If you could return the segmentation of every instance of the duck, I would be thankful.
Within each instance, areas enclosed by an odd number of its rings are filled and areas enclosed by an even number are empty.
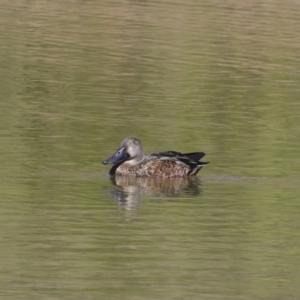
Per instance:
[[[140,140],[134,137],[129,137],[124,139],[115,154],[103,161],[103,165],[110,164],[114,164],[108,173],[112,176],[117,175],[122,175],[140,177],[155,177],[166,178],[179,177],[194,176],[200,171],[202,167],[206,166],[209,162],[203,162],[199,160],[206,155],[204,152],[183,153],[175,151],[166,151],[153,153],[149,155],[145,155],[144,153],[142,144]]]

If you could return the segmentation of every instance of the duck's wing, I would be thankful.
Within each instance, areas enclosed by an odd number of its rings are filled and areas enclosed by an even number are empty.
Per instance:
[[[158,165],[159,166],[164,169],[169,169],[174,168],[180,171],[179,172],[183,171],[187,175],[194,175],[198,173],[202,167],[208,164],[208,162],[197,161],[206,154],[202,153],[194,153],[182,154],[178,152],[172,151],[168,151],[164,152],[155,153],[148,157],[150,165],[155,165],[158,169]]]
[[[183,157],[186,157],[190,159],[191,160],[198,161],[205,156],[205,153],[203,152],[194,152],[192,153],[187,153],[183,154]]]
[[[179,152],[173,151],[165,151],[161,152],[156,152],[151,154],[151,156],[162,157],[175,157],[182,156],[183,154]]]
[[[161,157],[167,157],[182,158],[186,158],[196,162],[200,160],[201,158],[205,156],[205,153],[203,152],[184,153],[176,152],[178,151],[165,151],[163,152],[158,152],[151,154],[152,156]]]

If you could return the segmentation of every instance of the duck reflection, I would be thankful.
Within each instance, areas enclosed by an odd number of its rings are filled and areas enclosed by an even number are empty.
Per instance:
[[[122,209],[131,210],[136,208],[140,202],[143,195],[147,195],[157,197],[178,197],[183,194],[186,194],[190,196],[197,196],[200,192],[199,185],[200,187],[200,181],[198,177],[194,176],[190,177],[176,178],[156,178],[142,177],[120,176],[115,176],[111,177],[113,184],[119,188],[112,191],[113,197],[118,204]]]

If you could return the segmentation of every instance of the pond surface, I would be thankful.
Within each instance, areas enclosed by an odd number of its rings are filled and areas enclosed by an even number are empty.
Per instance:
[[[300,291],[300,100],[300,7],[296,1],[198,1],[194,0],[153,2],[137,1],[43,1],[3,1],[0,13],[0,65],[2,70],[0,112],[0,163],[0,223],[0,295],[1,299],[131,299],[299,299]],[[100,163],[113,153],[126,136],[135,136],[141,139],[146,153],[170,150],[185,152],[205,151],[208,164],[195,178],[167,180],[128,178],[108,178],[109,167]]]

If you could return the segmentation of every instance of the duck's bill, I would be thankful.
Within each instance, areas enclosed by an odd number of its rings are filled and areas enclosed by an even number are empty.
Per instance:
[[[113,155],[109,158],[104,161],[103,162],[104,165],[109,164],[116,164],[125,161],[129,156],[126,151],[124,147],[122,148],[121,148]]]

